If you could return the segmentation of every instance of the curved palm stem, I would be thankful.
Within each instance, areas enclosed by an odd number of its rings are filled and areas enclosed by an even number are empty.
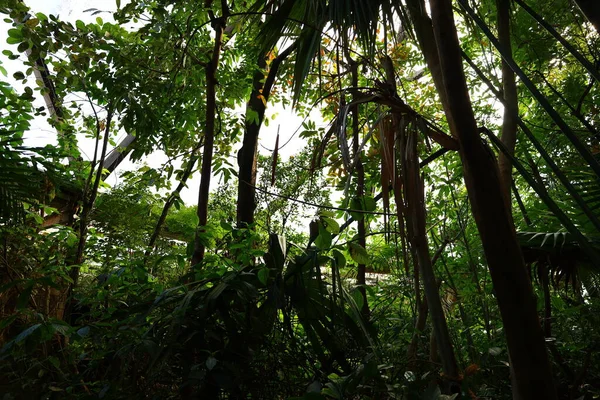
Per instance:
[[[480,128],[490,139],[495,146],[502,152],[510,158],[512,163],[529,185],[534,189],[541,199],[567,230],[575,239],[594,264],[600,265],[600,256],[588,240],[571,220],[549,195],[544,187],[535,180],[519,160],[510,154],[502,142],[487,128]]]
[[[539,141],[520,117],[517,117],[517,123],[529,140],[534,146],[557,177],[585,214],[590,220],[600,233],[600,221],[595,213],[590,208],[579,192],[571,183]],[[489,79],[484,74],[478,66],[463,52],[463,57],[479,77],[502,103],[505,101],[499,90],[497,90]]]
[[[574,107],[546,78],[542,73],[538,71],[538,75],[542,78],[550,90],[568,107],[571,112],[571,114],[579,120],[591,134],[595,140],[599,140],[599,133],[597,129]]]
[[[518,4],[532,17],[541,25],[557,40],[579,61],[598,82],[600,82],[600,73],[589,60],[588,60],[579,52],[547,22],[538,14],[522,0],[513,0]]]
[[[505,61],[518,76],[537,101],[552,119],[565,135],[589,165],[598,177],[600,177],[600,164],[585,145],[552,106],[548,100],[537,88],[530,79],[518,65],[514,62],[510,56],[501,45],[490,29],[468,4],[466,0],[458,0],[458,2],[468,15],[479,27],[498,51]]]

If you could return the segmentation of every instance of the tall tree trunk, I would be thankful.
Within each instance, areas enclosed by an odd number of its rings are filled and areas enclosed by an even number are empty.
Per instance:
[[[506,61],[502,59],[501,64],[504,105],[503,123],[501,130],[501,139],[511,156],[514,155],[516,140],[518,113],[518,102],[517,91],[514,73]],[[510,0],[496,0],[497,16],[498,39],[506,55],[512,57],[512,50],[510,32]],[[512,164],[508,154],[500,152],[498,163],[501,184],[509,215],[512,221],[511,194],[512,172]],[[511,376],[511,383],[514,388],[518,389],[518,386],[512,362],[509,356]],[[523,400],[518,390],[513,390],[513,400]]]
[[[408,225],[412,226],[412,233],[410,237],[411,246],[415,249],[422,279],[434,333],[444,373],[449,380],[458,380],[459,372],[439,293],[439,289],[435,275],[429,249],[426,230],[426,221],[424,195],[424,186],[419,171],[419,165],[417,157],[417,130],[408,130],[406,134],[405,145],[398,150],[403,159],[403,165],[405,196],[408,204],[406,217]]]
[[[418,42],[428,67],[432,75],[435,86],[440,97],[442,107],[447,116],[449,112],[448,107],[447,95],[443,85],[442,72],[437,51],[433,29],[431,20],[427,14],[424,0],[406,0],[407,7],[412,21]],[[448,125],[453,122],[448,118]]]
[[[365,174],[359,147],[360,140],[359,133],[359,105],[357,104],[351,107],[352,119],[353,149],[354,167],[356,171],[357,182],[356,195],[358,199],[363,200],[365,193]],[[356,283],[363,300],[361,312],[364,318],[368,318],[370,312],[369,309],[366,291],[366,264],[358,264],[357,271]],[[365,215],[362,215],[357,221],[358,244],[366,249],[366,232]],[[352,88],[358,87],[358,63],[350,58],[348,53],[347,57],[350,64],[351,77],[352,81]],[[356,100],[356,95],[353,93],[353,100]]]
[[[538,320],[535,297],[525,267],[503,191],[496,162],[492,152],[486,147],[479,136],[463,72],[460,48],[454,20],[451,0],[431,0],[433,29],[443,78],[443,87],[452,101],[447,104],[447,116],[452,133],[460,142],[460,154],[464,169],[465,181],[475,220],[479,231],[495,290],[506,333],[508,348],[515,374],[516,388],[523,399],[557,399],[549,361],[545,346],[542,330]]]
[[[191,262],[191,266],[193,267],[201,263],[204,257],[205,249],[203,234],[207,223],[208,205],[212,167],[213,150],[214,144],[216,112],[216,84],[217,86],[216,73],[218,68],[222,47],[223,34],[226,23],[226,16],[227,12],[226,3],[223,6],[223,17],[215,19],[211,11],[209,11],[212,20],[215,33],[214,46],[210,62],[205,65],[206,86],[206,111],[205,126],[204,145],[201,169],[201,179],[199,191],[197,210],[197,215],[199,220],[195,235],[194,246]]]
[[[296,47],[295,42],[278,55],[271,63],[267,77],[263,72],[267,67],[267,54],[259,54],[258,68],[253,77],[253,88],[246,106],[246,116],[251,112],[258,113],[258,120],[253,120],[246,119],[243,143],[238,155],[239,178],[238,187],[237,212],[237,224],[241,227],[251,225],[254,221],[254,213],[256,206],[256,191],[257,155],[259,131],[263,121],[267,103],[280,65],[291,53]]]
[[[518,115],[518,103],[517,90],[514,73],[508,64],[503,59],[501,64],[504,104],[504,109],[503,122],[501,132],[501,139],[509,151],[511,155],[514,154],[516,139]],[[497,12],[498,37],[501,45],[507,54],[512,55],[512,50],[510,34],[510,0],[496,0]],[[503,188],[505,198],[510,210],[511,198],[512,164],[507,155],[500,153],[498,162],[500,173],[500,178]]]
[[[99,185],[102,179],[103,166],[105,161],[109,139],[111,120],[112,122],[112,107],[109,105],[104,131],[101,153],[96,167],[97,155],[97,151],[100,138],[101,126],[100,121],[96,114],[96,127],[97,131],[96,146],[88,177],[85,183],[83,194],[83,205],[81,215],[79,220],[78,239],[78,244],[75,253],[71,262],[72,268],[69,273],[71,281],[67,289],[66,297],[67,301],[63,314],[63,320],[70,322],[71,316],[75,303],[72,295],[78,284],[78,280],[80,275],[80,267],[84,260],[84,253],[87,240],[89,217],[94,206],[98,191]]]
[[[412,337],[407,351],[408,369],[416,368],[416,362],[418,350],[418,346],[419,340],[425,329],[428,313],[428,309],[427,300],[425,297],[423,300],[418,302],[419,306],[417,310],[417,319]]]
[[[418,314],[415,332],[408,350],[409,359],[415,359],[419,335],[423,331],[427,316],[427,309],[431,315],[433,329],[442,364],[442,368],[446,377],[452,380],[458,379],[459,373],[439,294],[439,289],[435,277],[426,234],[426,221],[423,183],[419,173],[420,167],[417,154],[417,144],[416,131],[405,130],[404,132],[399,131],[401,115],[392,115],[392,122],[397,144],[396,153],[400,155],[402,167],[396,177],[394,191],[399,223],[406,219],[406,231],[408,235],[415,271],[414,280]],[[396,86],[392,61],[387,57],[382,60],[386,75],[386,81],[395,94]],[[421,302],[419,279],[419,274],[423,280],[425,299]],[[404,196],[407,206],[402,202],[402,196],[400,192],[404,188]],[[439,257],[443,248],[434,258]]]
[[[582,12],[586,17],[594,26],[598,33],[600,33],[600,3],[596,0],[575,0],[575,2]]]

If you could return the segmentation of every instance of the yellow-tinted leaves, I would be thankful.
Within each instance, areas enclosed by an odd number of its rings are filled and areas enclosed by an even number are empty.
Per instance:
[[[25,22],[25,25],[29,27],[30,28],[32,28],[38,25],[39,21],[39,19],[37,18],[31,18]]]
[[[326,230],[333,234],[338,234],[340,229],[339,223],[334,219],[330,217],[326,217],[322,216],[320,220],[324,223]]]
[[[351,257],[356,263],[365,265],[369,263],[369,257],[367,252],[365,248],[357,243],[351,242],[348,244],[349,248],[348,249]]]

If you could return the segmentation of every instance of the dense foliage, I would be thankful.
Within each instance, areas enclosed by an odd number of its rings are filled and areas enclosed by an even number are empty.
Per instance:
[[[600,399],[600,54],[600,14],[588,0],[424,0],[130,1],[116,0],[116,11],[86,10],[87,22],[37,13],[20,0],[4,0],[0,6],[7,27],[0,76],[0,389],[3,399],[121,398],[184,399]],[[49,127],[54,145],[31,146],[31,136],[39,123]],[[181,194],[199,183],[197,204],[185,204]],[[277,113],[292,112],[302,121],[296,126]],[[277,135],[264,136],[267,125],[278,125]],[[7,61],[18,62],[19,70],[7,74]],[[129,169],[118,168],[125,158],[135,162]]]

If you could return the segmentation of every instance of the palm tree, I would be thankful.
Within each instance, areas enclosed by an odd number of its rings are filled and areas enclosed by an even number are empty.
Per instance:
[[[537,315],[536,304],[530,280],[527,274],[508,204],[505,198],[496,159],[482,141],[475,120],[463,70],[460,47],[454,20],[451,0],[430,0],[431,20],[426,13],[425,2],[421,0],[407,0],[407,7],[398,2],[345,0],[320,1],[316,0],[293,1],[283,0],[267,24],[263,40],[274,43],[281,35],[296,29],[300,42],[296,57],[296,96],[318,47],[319,30],[329,21],[334,29],[344,30],[353,27],[361,38],[366,49],[372,49],[378,19],[381,12],[388,15],[395,7],[405,22],[408,11],[425,59],[433,76],[452,134],[459,142],[465,180],[475,220],[480,234],[503,320],[515,379],[514,397],[528,399],[539,398],[556,399],[556,394],[542,332]],[[290,20],[308,21],[301,29],[295,28]],[[445,317],[433,314],[431,308],[433,320]]]

